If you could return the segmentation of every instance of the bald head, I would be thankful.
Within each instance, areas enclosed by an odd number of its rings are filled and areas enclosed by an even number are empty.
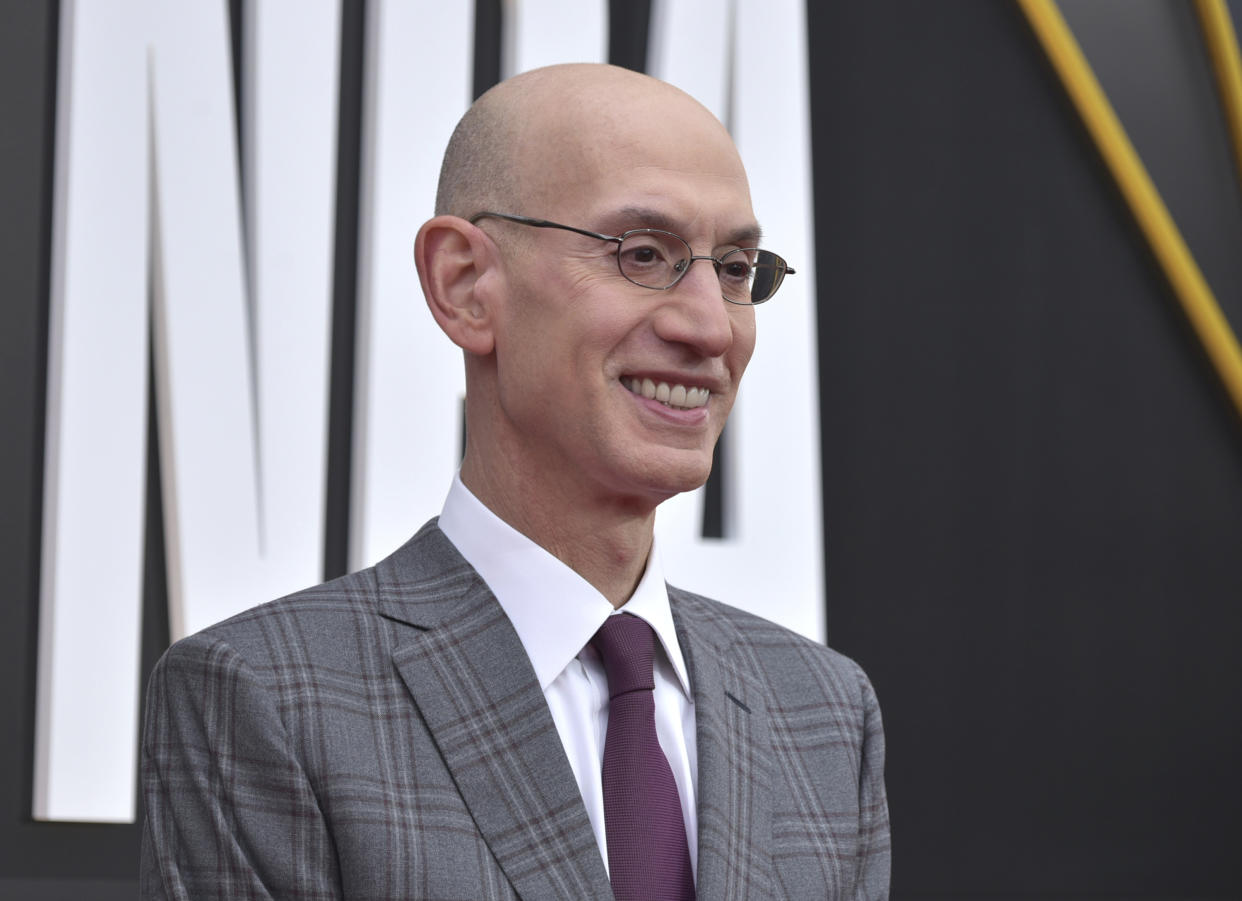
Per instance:
[[[467,218],[482,210],[520,211],[532,215],[553,215],[543,204],[574,189],[575,181],[603,176],[619,153],[650,152],[668,144],[715,145],[735,160],[737,172],[745,176],[727,131],[705,107],[677,88],[649,76],[618,67],[598,64],[566,64],[528,71],[497,85],[480,97],[462,118],[448,143],[440,175],[435,212]]]

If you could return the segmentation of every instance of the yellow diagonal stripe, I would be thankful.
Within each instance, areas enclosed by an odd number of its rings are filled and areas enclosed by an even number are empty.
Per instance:
[[[1068,92],[1156,256],[1192,326],[1217,371],[1238,412],[1242,416],[1242,351],[1214,296],[1054,0],[1017,0]]]
[[[1240,59],[1237,38],[1228,8],[1224,0],[1194,0],[1215,74],[1222,107],[1234,150],[1235,165],[1242,181],[1242,63]]]

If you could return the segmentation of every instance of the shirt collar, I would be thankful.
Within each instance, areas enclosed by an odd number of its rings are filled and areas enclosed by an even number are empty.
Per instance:
[[[546,689],[587,644],[614,609],[601,593],[563,562],[500,519],[465,487],[458,473],[453,479],[437,525],[487,584],[509,618],[530,659],[542,690]],[[644,574],[630,599],[617,612],[628,612],[643,619],[653,628],[687,698],[691,697],[685,662],[678,643],[657,548],[654,541]]]

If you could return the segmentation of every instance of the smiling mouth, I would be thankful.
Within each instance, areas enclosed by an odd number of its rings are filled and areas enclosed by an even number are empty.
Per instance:
[[[670,385],[665,382],[656,382],[649,378],[623,377],[619,380],[631,393],[654,400],[674,409],[693,409],[706,405],[710,396],[710,389],[703,387],[689,387],[680,384]]]

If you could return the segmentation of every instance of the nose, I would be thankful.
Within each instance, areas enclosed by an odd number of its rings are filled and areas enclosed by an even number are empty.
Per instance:
[[[719,357],[728,350],[734,339],[734,323],[728,307],[737,310],[739,314],[746,312],[745,308],[728,304],[723,298],[718,277],[711,256],[695,256],[686,263],[688,269],[680,280],[665,292],[665,299],[655,320],[656,334],[664,340],[689,346],[705,357]],[[696,262],[708,264],[695,266]]]

